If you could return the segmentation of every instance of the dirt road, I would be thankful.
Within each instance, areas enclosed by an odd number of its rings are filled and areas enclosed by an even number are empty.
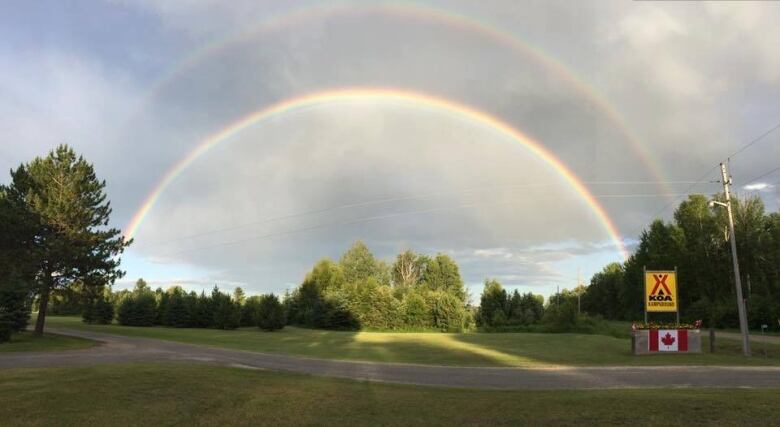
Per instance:
[[[138,338],[75,330],[51,328],[50,332],[102,341],[102,345],[90,349],[56,352],[26,353],[8,353],[0,355],[0,368],[83,366],[102,364],[144,362],[180,362],[209,363],[253,369],[263,369],[351,379],[434,386],[511,389],[589,389],[655,387],[739,387],[780,388],[780,367],[603,367],[503,368],[453,367],[328,360],[214,348],[145,338]]]

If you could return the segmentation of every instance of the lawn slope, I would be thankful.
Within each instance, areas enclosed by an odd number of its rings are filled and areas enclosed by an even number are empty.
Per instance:
[[[12,335],[11,341],[0,344],[0,353],[21,352],[57,351],[66,350],[72,350],[88,348],[100,344],[94,341],[79,338],[50,334],[45,334],[41,336],[26,331]]]

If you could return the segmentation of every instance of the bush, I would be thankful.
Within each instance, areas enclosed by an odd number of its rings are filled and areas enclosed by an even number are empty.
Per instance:
[[[211,301],[213,308],[213,324],[216,329],[234,329],[239,328],[241,316],[241,307],[238,303],[234,302],[230,295],[225,294],[221,292],[215,287],[212,293]]]
[[[0,307],[0,343],[3,343],[9,341],[11,337],[11,322],[8,313],[6,313],[4,309]]]
[[[114,315],[114,306],[107,300],[101,296],[85,304],[85,305],[82,315],[82,319],[85,323],[92,324],[109,324],[113,321]]]
[[[433,326],[443,331],[460,331],[469,327],[469,318],[460,298],[445,291],[433,291],[428,294],[428,304],[431,308]]]
[[[155,295],[148,291],[143,291],[130,294],[125,297],[120,303],[117,312],[117,317],[120,324],[127,326],[153,326],[157,316],[157,305]]]
[[[479,324],[483,326],[502,326],[507,323],[507,318],[510,310],[509,303],[509,299],[507,293],[498,281],[494,280],[486,280],[484,284],[484,288],[480,298],[480,305],[478,319]]]
[[[169,289],[166,293],[162,295],[160,309],[162,313],[160,317],[162,325],[181,328],[188,327],[192,325],[189,305],[187,299],[196,297],[187,295],[180,287],[174,287]]]
[[[257,326],[258,322],[257,317],[257,313],[259,309],[261,297],[257,296],[252,296],[247,298],[242,306],[241,311],[241,315],[240,326]]]
[[[432,314],[427,304],[423,295],[417,292],[411,291],[405,294],[401,304],[401,308],[403,315],[403,321],[406,326],[423,328],[432,326]]]
[[[0,342],[8,341],[11,334],[24,330],[29,322],[31,308],[29,302],[29,294],[28,287],[21,281],[13,280],[0,285]]]
[[[556,332],[564,332],[571,331],[576,327],[578,322],[577,303],[576,298],[571,298],[560,295],[555,295],[546,309],[542,320],[544,324]]]
[[[278,298],[272,294],[261,297],[258,305],[258,309],[256,313],[257,325],[259,328],[267,331],[272,331],[282,329],[286,323],[284,309]]]

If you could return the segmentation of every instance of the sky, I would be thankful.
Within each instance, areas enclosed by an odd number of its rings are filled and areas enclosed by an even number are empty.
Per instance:
[[[5,1],[0,22],[0,169],[9,170],[66,142],[93,163],[113,205],[112,226],[135,238],[121,258],[126,275],[115,287],[126,288],[141,277],[156,287],[178,284],[192,290],[242,287],[249,293],[283,292],[296,286],[319,258],[337,259],[355,240],[363,240],[378,258],[391,262],[401,250],[448,254],[456,260],[473,296],[478,297],[484,279],[496,278],[509,289],[546,295],[587,280],[608,263],[623,261],[620,244],[631,250],[639,233],[655,217],[670,219],[675,205],[689,192],[712,194],[719,191],[717,164],[728,156],[737,196],[761,196],[769,211],[777,211],[780,198],[780,130],[768,134],[743,151],[739,149],[780,124],[780,26],[780,4],[773,2],[484,1],[308,2],[249,1],[43,1]],[[221,132],[254,113],[257,118],[221,138]],[[295,102],[318,93],[317,102]],[[272,114],[257,113],[284,104]]]

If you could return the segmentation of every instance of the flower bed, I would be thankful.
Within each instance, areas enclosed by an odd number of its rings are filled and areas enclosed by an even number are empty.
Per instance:
[[[702,320],[698,320],[693,323],[685,323],[663,322],[650,322],[646,323],[642,322],[634,322],[632,325],[632,331],[642,330],[657,329],[701,329],[702,325]]]

